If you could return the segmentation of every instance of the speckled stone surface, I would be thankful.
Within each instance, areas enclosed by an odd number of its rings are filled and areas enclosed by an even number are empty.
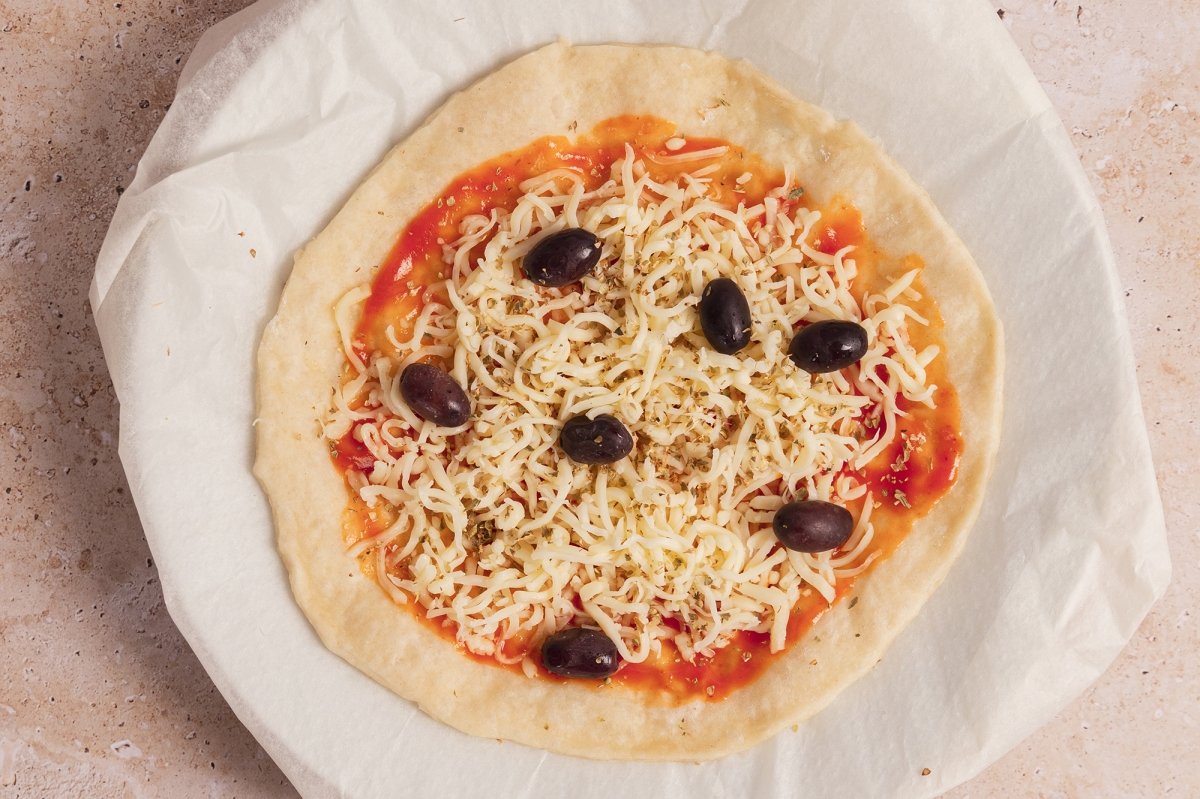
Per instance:
[[[55,796],[290,796],[295,792],[219,696],[165,612],[160,587],[116,455],[118,411],[87,304],[87,284],[114,205],[169,103],[182,61],[204,28],[249,3],[244,0],[154,1],[0,0],[0,448],[0,725],[0,798]],[[1175,580],[1122,656],[1093,688],[953,797],[1200,796],[1200,642],[1195,611],[1200,592],[1200,494],[1192,486],[1200,466],[1197,317],[1200,312],[1200,173],[1195,164],[1200,127],[1200,7],[1191,0],[1015,0],[994,3],[1064,121],[1105,211],[1121,270],[1143,398],[1171,540]]]

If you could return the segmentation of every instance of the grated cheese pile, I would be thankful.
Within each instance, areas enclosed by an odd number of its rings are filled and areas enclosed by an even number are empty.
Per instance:
[[[933,406],[925,371],[938,349],[913,350],[905,327],[928,323],[903,301],[916,299],[913,270],[859,305],[849,290],[857,272],[850,246],[831,256],[807,245],[820,215],[787,201],[790,178],[752,207],[727,208],[709,197],[716,150],[669,155],[698,165],[670,183],[657,183],[629,147],[603,184],[591,192],[573,169],[559,168],[527,181],[516,207],[463,218],[458,239],[443,246],[449,277],[423,307],[406,339],[387,331],[395,351],[361,360],[350,340],[368,287],[348,292],[336,309],[350,377],[336,394],[324,433],[333,442],[352,430],[377,460],[369,473],[349,472],[352,488],[370,508],[387,509],[388,529],[354,544],[351,553],[371,557],[381,584],[400,604],[415,599],[430,618],[453,624],[458,640],[472,652],[535,670],[527,653],[564,626],[599,626],[629,663],[655,659],[669,640],[687,661],[713,654],[741,630],[769,633],[772,652],[784,647],[790,610],[805,592],[833,600],[836,582],[863,571],[872,560],[871,499],[857,472],[886,450],[895,435],[898,397]],[[839,550],[809,556],[780,547],[769,525],[776,508],[804,496],[841,503],[866,498],[851,539]],[[547,290],[524,279],[519,260],[545,235],[567,227],[586,227],[604,242],[600,266],[579,285]],[[794,366],[786,351],[798,322],[833,318],[858,321],[869,332],[869,350],[857,367],[814,377]],[[439,428],[417,418],[402,400],[398,377],[406,365],[427,358],[442,363],[473,400],[472,418],[461,428]],[[732,357],[712,351],[699,328],[696,306],[707,281],[731,276],[747,296],[753,316],[752,344]],[[563,421],[577,414],[619,417],[636,438],[633,454],[611,466],[591,467],[570,462],[555,442]]]

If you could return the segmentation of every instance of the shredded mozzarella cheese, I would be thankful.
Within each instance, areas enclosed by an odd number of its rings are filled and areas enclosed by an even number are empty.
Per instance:
[[[785,646],[790,609],[811,589],[832,602],[838,581],[862,572],[872,561],[871,497],[857,473],[894,440],[899,398],[933,405],[924,373],[937,348],[913,351],[905,327],[927,322],[902,301],[916,298],[911,272],[859,305],[849,289],[857,271],[850,246],[831,256],[807,244],[820,214],[785,204],[786,182],[753,207],[728,208],[709,197],[706,166],[669,183],[655,182],[628,148],[604,184],[589,192],[579,174],[563,167],[525,182],[516,206],[462,219],[459,239],[443,245],[450,277],[414,321],[408,338],[387,330],[394,354],[373,353],[365,364],[351,346],[352,314],[369,292],[357,287],[335,309],[350,375],[335,397],[324,430],[334,441],[351,429],[376,460],[373,470],[351,483],[367,507],[389,506],[395,520],[382,533],[354,544],[352,554],[372,557],[381,585],[397,602],[416,601],[430,617],[452,623],[459,641],[473,652],[516,663],[548,634],[583,622],[605,631],[625,661],[642,662],[671,642],[685,660],[712,654],[741,630],[768,633],[772,652]],[[769,527],[773,512],[788,500],[866,501],[850,540],[837,551],[808,555],[781,548]],[[599,267],[578,286],[544,290],[524,279],[519,261],[542,237],[567,227],[583,227],[598,234],[604,247]],[[406,365],[428,357],[441,361],[472,398],[473,416],[465,428],[446,430],[419,420],[400,398],[399,376]],[[869,350],[857,368],[811,376],[791,363],[786,350],[798,323],[828,318],[858,320],[869,333]],[[711,350],[699,329],[696,306],[707,281],[733,277],[753,309],[752,345],[732,357]],[[562,422],[577,414],[618,416],[636,437],[632,455],[608,467],[573,464],[556,445]],[[661,162],[703,161],[724,154],[719,147],[657,158]]]

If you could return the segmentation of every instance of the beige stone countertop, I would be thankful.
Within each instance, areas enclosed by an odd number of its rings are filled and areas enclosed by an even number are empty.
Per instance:
[[[167,615],[157,577],[117,457],[118,410],[86,298],[94,262],[117,200],[169,104],[181,64],[204,29],[249,3],[245,0],[0,0],[0,449],[0,782],[0,797],[278,797],[295,791],[226,705]],[[1103,207],[1117,256],[1174,563],[1174,580],[1123,654],[1090,690],[980,776],[948,795],[955,797],[1115,797],[1200,796],[1200,643],[1195,609],[1200,598],[1200,468],[1200,169],[1200,3],[1190,0],[992,0],[1061,116]]]

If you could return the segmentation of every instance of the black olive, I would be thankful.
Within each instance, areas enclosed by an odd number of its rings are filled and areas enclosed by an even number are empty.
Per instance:
[[[780,543],[788,549],[809,553],[816,553],[836,549],[848,540],[854,528],[854,519],[847,509],[834,503],[818,500],[803,500],[789,503],[780,508],[773,517],[773,530]]]
[[[751,314],[749,304],[737,284],[731,279],[723,277],[709,282],[704,288],[698,308],[701,327],[710,345],[721,354],[735,354],[750,342]]]
[[[598,262],[601,254],[601,242],[594,234],[582,228],[569,228],[547,236],[537,243],[523,258],[522,267],[526,277],[535,284],[550,287],[560,287],[579,280],[592,271]]]
[[[588,628],[569,628],[553,634],[544,641],[541,649],[542,665],[552,673],[563,677],[602,679],[614,673],[620,664],[620,656],[614,643],[600,630]]]
[[[627,456],[633,448],[633,438],[625,426],[616,418],[607,414],[601,414],[592,419],[583,415],[575,416],[567,421],[560,432],[559,443],[564,452],[574,461],[585,464],[606,464],[613,463]]]
[[[448,373],[434,366],[421,363],[415,363],[406,367],[400,378],[400,390],[405,401],[418,417],[444,427],[458,427],[467,421],[471,412],[470,400],[465,392]]]
[[[836,371],[855,363],[865,355],[868,345],[867,331],[856,322],[839,320],[822,320],[809,325],[800,330],[793,339],[789,348],[789,355],[796,365],[807,372],[815,374]]]

